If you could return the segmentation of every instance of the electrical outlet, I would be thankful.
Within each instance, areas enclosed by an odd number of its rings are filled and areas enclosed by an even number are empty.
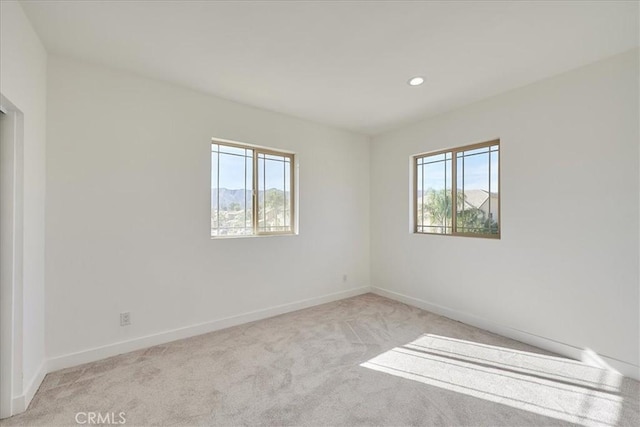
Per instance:
[[[120,313],[120,326],[127,326],[131,324],[131,321],[130,312],[123,312],[125,313]]]
[[[343,276],[343,282],[347,282],[348,280],[348,276],[349,275],[345,274]]]

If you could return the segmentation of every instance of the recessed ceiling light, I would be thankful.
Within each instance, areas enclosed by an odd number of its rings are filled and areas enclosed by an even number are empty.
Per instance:
[[[412,78],[408,81],[408,84],[411,86],[418,86],[424,83],[424,78],[419,76],[417,76]]]

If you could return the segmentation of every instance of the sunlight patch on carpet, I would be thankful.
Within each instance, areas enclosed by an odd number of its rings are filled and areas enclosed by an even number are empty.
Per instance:
[[[619,417],[623,399],[617,394],[622,378],[618,373],[572,360],[516,350],[434,335],[426,334],[407,344],[390,350],[364,362],[360,366],[504,405],[569,422],[590,426],[615,426]]]

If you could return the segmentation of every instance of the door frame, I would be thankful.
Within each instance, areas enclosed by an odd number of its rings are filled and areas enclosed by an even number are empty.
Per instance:
[[[1,112],[0,139],[0,418],[10,417],[20,411],[19,400],[23,393],[23,234],[23,201],[24,147],[23,142],[24,126],[23,114],[17,107],[0,93],[0,108]]]

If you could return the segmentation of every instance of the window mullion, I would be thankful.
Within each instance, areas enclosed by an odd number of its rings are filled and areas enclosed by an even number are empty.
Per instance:
[[[252,155],[253,160],[252,164],[253,168],[252,197],[253,203],[252,216],[253,234],[256,235],[258,234],[258,215],[257,213],[259,208],[258,203],[258,154],[256,150],[252,150],[253,156]]]
[[[457,151],[453,150],[452,152],[452,215],[452,234],[457,234]]]
[[[419,228],[419,224],[418,220],[420,213],[422,213],[422,207],[424,203],[422,199],[420,207],[421,212],[419,213],[418,210],[418,163],[422,158],[417,156],[413,158],[414,185],[413,199],[414,203],[413,210],[414,208],[414,233],[418,233],[424,231],[424,223],[423,214],[420,218],[421,228]],[[420,182],[422,187],[422,179],[420,176]],[[423,188],[420,187],[422,192],[424,192]]]
[[[295,213],[295,200],[294,196],[295,192],[295,165],[294,158],[290,156],[289,186],[290,190],[289,205],[289,215],[290,229],[293,233],[295,229],[294,217]]]
[[[263,153],[263,206],[263,228],[266,229],[267,227],[267,219],[266,212],[267,214],[266,203],[267,199],[266,188],[266,169],[267,163],[266,158],[266,154]]]
[[[483,232],[485,232],[488,224],[489,229],[488,232],[489,234],[491,231],[491,215],[492,217],[491,210],[491,159],[491,146],[489,147],[488,156],[488,219],[483,226]]]

